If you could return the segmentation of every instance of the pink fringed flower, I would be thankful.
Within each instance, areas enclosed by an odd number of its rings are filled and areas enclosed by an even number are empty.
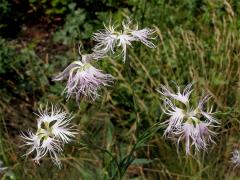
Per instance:
[[[104,74],[99,70],[94,67],[88,62],[84,61],[84,58],[82,58],[82,61],[75,61],[68,66],[63,72],[53,79],[56,81],[59,81],[68,78],[67,85],[65,89],[65,91],[67,94],[67,98],[70,98],[71,96],[75,96],[78,101],[80,97],[85,96],[90,98],[94,100],[99,96],[98,91],[101,87],[102,86],[108,86],[110,81],[111,83],[113,80],[113,76],[109,74]]]
[[[199,101],[198,106],[195,110],[195,113],[199,113],[206,118],[208,122],[213,123],[217,123],[217,124],[219,123],[216,118],[211,115],[215,114],[212,112],[213,107],[212,106],[209,110],[205,111],[204,110],[204,104],[206,104],[211,97],[211,96],[208,95],[204,97]]]
[[[164,96],[164,107],[163,109],[164,113],[170,116],[166,121],[161,124],[168,125],[164,133],[168,137],[172,138],[173,137],[178,139],[178,144],[181,140],[185,142],[185,146],[186,154],[192,154],[190,149],[192,145],[195,149],[195,152],[201,150],[206,150],[209,142],[214,142],[211,137],[216,134],[210,130],[210,127],[214,127],[214,125],[219,123],[216,118],[213,117],[212,108],[206,112],[204,109],[204,104],[209,100],[210,96],[206,96],[201,99],[198,104],[196,108],[193,108],[190,103],[190,95],[192,91],[192,84],[188,84],[185,88],[181,93],[180,88],[181,87],[177,86],[177,94],[168,89],[164,86],[161,86],[161,89],[157,91]]]
[[[205,150],[207,149],[208,142],[215,142],[212,140],[212,136],[216,134],[210,130],[209,129],[210,124],[204,123],[206,122],[201,122],[196,119],[192,121],[190,120],[189,120],[182,125],[181,129],[180,129],[174,133],[180,136],[178,138],[178,143],[180,140],[184,140],[185,142],[185,146],[186,154],[191,154],[190,149],[191,145],[195,147],[195,150],[199,151],[200,149]]]

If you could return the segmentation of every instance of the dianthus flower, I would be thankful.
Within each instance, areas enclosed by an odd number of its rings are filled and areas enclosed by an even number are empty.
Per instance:
[[[204,109],[204,105],[210,98],[210,96],[206,96],[200,99],[199,103],[197,105],[194,109],[190,104],[190,97],[192,90],[192,84],[188,84],[182,92],[181,91],[179,86],[177,86],[177,91],[176,93],[166,87],[162,85],[157,91],[164,96],[164,106],[163,111],[170,117],[162,124],[167,125],[166,131],[165,129],[164,135],[171,138],[173,137],[178,139],[178,144],[181,140],[185,142],[185,148],[186,154],[191,154],[190,147],[193,146],[196,151],[202,150],[206,150],[209,142],[214,142],[212,138],[215,134],[215,133],[209,129],[215,126],[213,125],[219,123],[216,118],[211,115],[213,115],[212,108],[206,112]]]
[[[131,22],[129,21],[126,23],[122,22],[122,27],[123,28],[118,31],[117,31],[115,26],[109,25],[109,27],[103,26],[106,28],[93,34],[93,38],[97,43],[93,49],[94,53],[97,54],[104,55],[110,52],[110,53],[114,54],[115,53],[115,49],[121,47],[122,49],[123,58],[123,62],[125,62],[126,58],[127,50],[127,46],[131,46],[133,41],[139,41],[150,48],[155,48],[155,45],[148,39],[153,39],[150,37],[154,32],[154,30],[147,28],[141,29],[139,30],[137,24],[134,28],[130,28]]]
[[[26,133],[22,133],[21,136],[24,140],[25,146],[29,146],[28,152],[24,155],[28,155],[35,152],[36,156],[32,159],[39,164],[39,160],[47,154],[49,154],[52,160],[56,165],[60,167],[61,163],[58,157],[58,155],[62,153],[64,144],[70,143],[75,136],[77,132],[73,125],[69,124],[72,119],[72,116],[67,114],[68,113],[59,108],[53,106],[49,110],[47,105],[45,109],[40,108],[36,115],[38,116],[37,121],[37,130],[35,133],[30,130]]]
[[[94,100],[99,96],[99,92],[98,94],[99,89],[103,86],[108,86],[110,82],[114,81],[113,80],[113,76],[109,74],[105,74],[100,70],[94,67],[90,64],[90,58],[87,57],[90,55],[82,55],[82,59],[77,61],[72,62],[65,70],[53,79],[55,81],[59,81],[68,78],[67,85],[64,91],[67,95],[67,98],[70,98],[71,96],[75,96],[77,100],[78,101],[81,97],[85,96]]]

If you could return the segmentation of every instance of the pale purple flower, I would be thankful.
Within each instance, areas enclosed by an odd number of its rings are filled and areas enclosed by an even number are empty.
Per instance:
[[[75,61],[69,65],[65,70],[52,80],[59,81],[68,78],[67,85],[64,91],[67,93],[67,98],[70,98],[71,96],[75,96],[77,100],[84,96],[88,97],[94,100],[99,96],[98,92],[101,87],[104,86],[108,86],[110,82],[114,81],[113,80],[113,76],[109,74],[104,74],[99,70],[92,66],[90,63],[86,62],[79,61]]]
[[[207,127],[211,126],[210,124],[203,122],[200,121],[195,118],[196,119],[193,119],[184,123],[183,124],[182,128],[175,132],[176,135],[179,135],[178,139],[178,143],[180,140],[184,140],[185,142],[185,150],[187,155],[191,154],[190,149],[191,146],[194,146],[197,151],[201,150],[206,150],[207,148],[208,142],[214,142],[212,139],[212,137],[215,133],[208,129],[210,128]]]
[[[206,96],[199,101],[196,108],[193,108],[190,103],[190,95],[192,91],[192,84],[188,84],[181,93],[179,86],[177,86],[177,94],[171,91],[162,85],[160,90],[157,91],[164,96],[164,105],[163,112],[169,116],[169,118],[161,124],[167,125],[164,135],[168,134],[168,137],[172,138],[177,138],[179,142],[184,140],[186,149],[186,154],[191,154],[191,146],[193,146],[196,151],[206,150],[209,142],[214,142],[212,138],[215,134],[215,133],[209,129],[216,126],[213,124],[218,123],[217,119],[212,116],[212,108],[206,112],[203,107],[206,102],[208,101],[210,96]],[[175,103],[177,101],[181,102],[184,104],[178,103],[179,107],[177,107]]]
[[[39,111],[36,115],[38,116],[37,123],[37,129],[36,134],[29,130],[26,134],[22,133],[21,136],[24,142],[24,146],[30,146],[26,153],[26,156],[30,154],[35,152],[35,157],[32,159],[39,164],[39,160],[47,154],[49,154],[52,160],[57,166],[61,167],[61,163],[58,157],[58,155],[62,153],[64,144],[69,143],[74,137],[77,133],[77,130],[70,123],[72,116],[68,114],[60,108],[52,106],[50,110],[47,105],[45,109],[40,108]]]
[[[212,96],[208,95],[204,97],[199,101],[198,106],[195,110],[197,114],[198,113],[199,113],[205,117],[210,123],[217,123],[217,124],[219,123],[216,118],[211,115],[215,114],[212,112],[213,108],[212,106],[208,111],[204,111],[204,104],[207,103],[207,102],[211,97]]]
[[[240,151],[236,149],[232,152],[231,163],[235,165],[235,167],[239,167],[240,165]]]
[[[189,103],[189,98],[191,94],[192,90],[191,87],[192,89],[192,84],[190,84],[192,83],[188,84],[182,92],[181,91],[179,86],[177,85],[176,84],[177,88],[177,92],[175,93],[168,89],[166,86],[162,85],[161,84],[161,88],[157,90],[158,92],[164,96],[169,97],[173,99],[181,102],[185,104],[186,105],[190,104]]]

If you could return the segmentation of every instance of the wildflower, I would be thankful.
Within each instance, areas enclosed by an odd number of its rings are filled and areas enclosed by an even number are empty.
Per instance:
[[[207,148],[208,142],[214,142],[212,139],[213,134],[214,136],[214,132],[210,131],[208,127],[211,125],[204,122],[199,121],[197,118],[195,118],[190,120],[186,121],[188,122],[183,123],[182,128],[178,129],[179,130],[174,133],[180,135],[178,138],[178,142],[183,139],[184,141],[185,139],[185,148],[186,154],[191,154],[190,151],[190,147],[193,145],[198,152],[201,149],[206,150]]]
[[[63,142],[66,143],[70,142],[72,137],[74,137],[75,133],[75,132],[71,130],[75,127],[74,126],[70,126],[70,121],[71,121],[73,117],[68,115],[66,112],[61,109],[57,107],[52,106],[51,110],[49,113],[47,108],[43,110],[41,107],[39,110],[39,114],[36,115],[40,118],[37,119],[39,134],[43,133],[44,135],[47,129],[47,132],[51,132],[51,134],[59,139]]]
[[[76,134],[76,129],[70,123],[72,116],[68,114],[60,108],[52,106],[49,110],[47,105],[45,109],[40,108],[38,113],[36,115],[38,116],[37,123],[37,129],[36,134],[29,130],[26,134],[22,133],[21,136],[25,144],[24,145],[30,147],[27,151],[26,156],[36,151],[36,156],[32,159],[38,163],[39,163],[39,160],[47,154],[49,154],[52,160],[56,165],[60,167],[61,163],[58,156],[63,150],[63,145],[70,142]]]
[[[127,47],[127,45],[131,46],[131,42],[135,40],[135,38],[126,34],[121,34],[118,36],[119,44],[118,42],[118,47],[122,46],[120,47],[122,47],[123,61],[124,62],[126,61]]]
[[[124,20],[122,23],[123,29],[123,33],[128,34],[128,35],[133,37],[134,38],[133,41],[138,41],[142,42],[142,43],[150,48],[155,48],[156,46],[150,41],[147,39],[154,39],[150,37],[155,31],[149,28],[140,29],[140,31],[137,24],[135,27],[136,28],[130,28],[131,24],[131,20],[128,20],[125,24]]]
[[[155,31],[151,29],[147,28],[145,28],[140,30],[139,31],[137,26],[136,30],[132,30],[131,33],[134,38],[141,42],[145,45],[150,48],[154,48],[156,47],[152,42],[147,39],[149,39],[149,35],[150,37]]]
[[[209,122],[214,123],[219,123],[216,118],[211,115],[215,114],[212,112],[212,108],[211,106],[210,110],[206,111],[204,111],[204,104],[212,97],[208,95],[204,97],[199,101],[198,107],[194,110],[197,111],[194,113],[199,113],[205,117]]]
[[[232,152],[232,154],[231,161],[233,165],[234,163],[235,167],[236,167],[240,166],[240,151],[236,149]]]
[[[104,74],[99,70],[92,66],[89,62],[85,61],[83,61],[87,58],[82,58],[83,60],[81,61],[75,61],[68,66],[65,70],[52,80],[59,81],[68,78],[67,85],[65,89],[64,90],[67,94],[67,98],[70,98],[71,96],[75,96],[78,101],[82,96],[90,97],[93,101],[94,100],[99,96],[98,91],[99,90],[101,86],[108,86],[110,81],[111,83],[114,77],[109,74]]]
[[[213,142],[212,137],[216,134],[209,128],[214,127],[213,123],[219,123],[216,118],[212,117],[212,108],[208,111],[204,111],[203,105],[209,100],[210,96],[206,96],[201,99],[198,104],[196,108],[193,108],[190,104],[190,97],[192,90],[192,84],[188,84],[181,93],[179,86],[177,86],[177,94],[171,91],[162,85],[160,90],[157,91],[164,96],[164,106],[163,110],[169,117],[166,121],[161,124],[167,125],[164,135],[168,134],[168,137],[174,137],[178,139],[178,144],[181,140],[185,141],[185,146],[186,154],[191,154],[190,147],[194,146],[196,151],[195,152],[201,149],[206,150],[209,142]],[[176,103],[180,101],[182,103]],[[178,104],[179,106],[175,105]]]
[[[104,24],[105,29],[103,31],[99,31],[99,32],[93,34],[93,38],[97,43],[94,48],[94,52],[97,54],[101,54],[103,55],[109,52],[114,53],[114,48],[116,44],[118,39],[117,38],[117,33],[114,26],[112,26],[106,27]]]
[[[161,85],[161,89],[158,89],[157,91],[164,96],[169,97],[173,99],[181,102],[185,104],[186,105],[188,105],[189,101],[189,96],[191,95],[192,89],[191,91],[192,84],[190,84],[192,83],[188,84],[185,88],[181,94],[180,87],[177,85],[176,84],[177,88],[177,93],[171,92],[171,90],[167,89],[167,87],[163,85]]]
[[[93,49],[94,53],[97,54],[106,54],[109,52],[113,54],[115,53],[115,48],[118,47],[122,47],[123,61],[124,63],[126,59],[127,50],[127,46],[131,46],[132,42],[137,41],[139,41],[150,48],[155,48],[155,46],[152,42],[148,40],[150,37],[154,32],[152,29],[147,28],[141,29],[139,30],[137,25],[134,29],[130,28],[131,22],[132,21],[127,21],[127,23],[123,22],[122,23],[122,29],[118,31],[117,32],[116,27],[110,25],[107,28],[104,24],[105,29],[93,34],[93,38],[97,43]]]
[[[171,117],[166,121],[163,123],[168,125],[168,126],[164,133],[164,135],[169,134],[170,132],[170,134],[176,129],[180,127],[185,116],[185,114],[184,110],[177,107],[168,99],[166,98],[164,102],[165,108],[164,110],[165,114],[169,115]]]

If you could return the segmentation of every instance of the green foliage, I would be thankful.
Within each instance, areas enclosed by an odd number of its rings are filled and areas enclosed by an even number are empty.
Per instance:
[[[11,60],[12,57],[13,59],[14,53],[13,49],[9,48],[6,44],[8,43],[3,39],[1,37],[0,42],[0,74],[6,73],[6,71],[7,71],[10,69],[9,64],[9,60],[11,63],[12,58]]]
[[[1,11],[0,18],[0,30],[5,27],[8,25],[6,24],[8,23],[4,22],[4,18],[8,15],[11,10],[9,2],[6,0],[2,0],[2,2],[0,4],[0,13]]]
[[[64,14],[69,11],[69,6],[67,5],[74,1],[72,0],[50,0],[52,1],[44,0],[29,0],[30,5],[34,8],[32,9],[42,8],[45,14],[48,15]]]
[[[20,49],[16,49],[14,46],[9,44],[6,40],[0,38],[0,61],[1,87],[0,92],[6,95],[0,97],[1,101],[2,100],[18,98],[22,98],[27,100],[41,96],[45,92],[45,88],[49,85],[48,81],[48,77],[46,75],[46,67],[43,63],[35,53],[31,47],[28,47]]]
[[[73,6],[72,9],[72,13],[69,14],[66,19],[66,23],[64,25],[63,29],[56,32],[54,36],[54,40],[57,42],[60,42],[64,44],[73,44],[73,43],[81,40],[82,39],[89,38],[90,36],[89,32],[90,33],[92,29],[92,25],[88,23],[86,23],[86,18],[87,12],[82,9],[78,9],[74,11],[74,4],[72,4],[68,6]]]
[[[10,9],[10,5],[8,1],[6,0],[2,0],[2,1],[0,5],[0,12],[1,10],[0,19],[0,23],[2,18],[5,14],[9,13]]]

